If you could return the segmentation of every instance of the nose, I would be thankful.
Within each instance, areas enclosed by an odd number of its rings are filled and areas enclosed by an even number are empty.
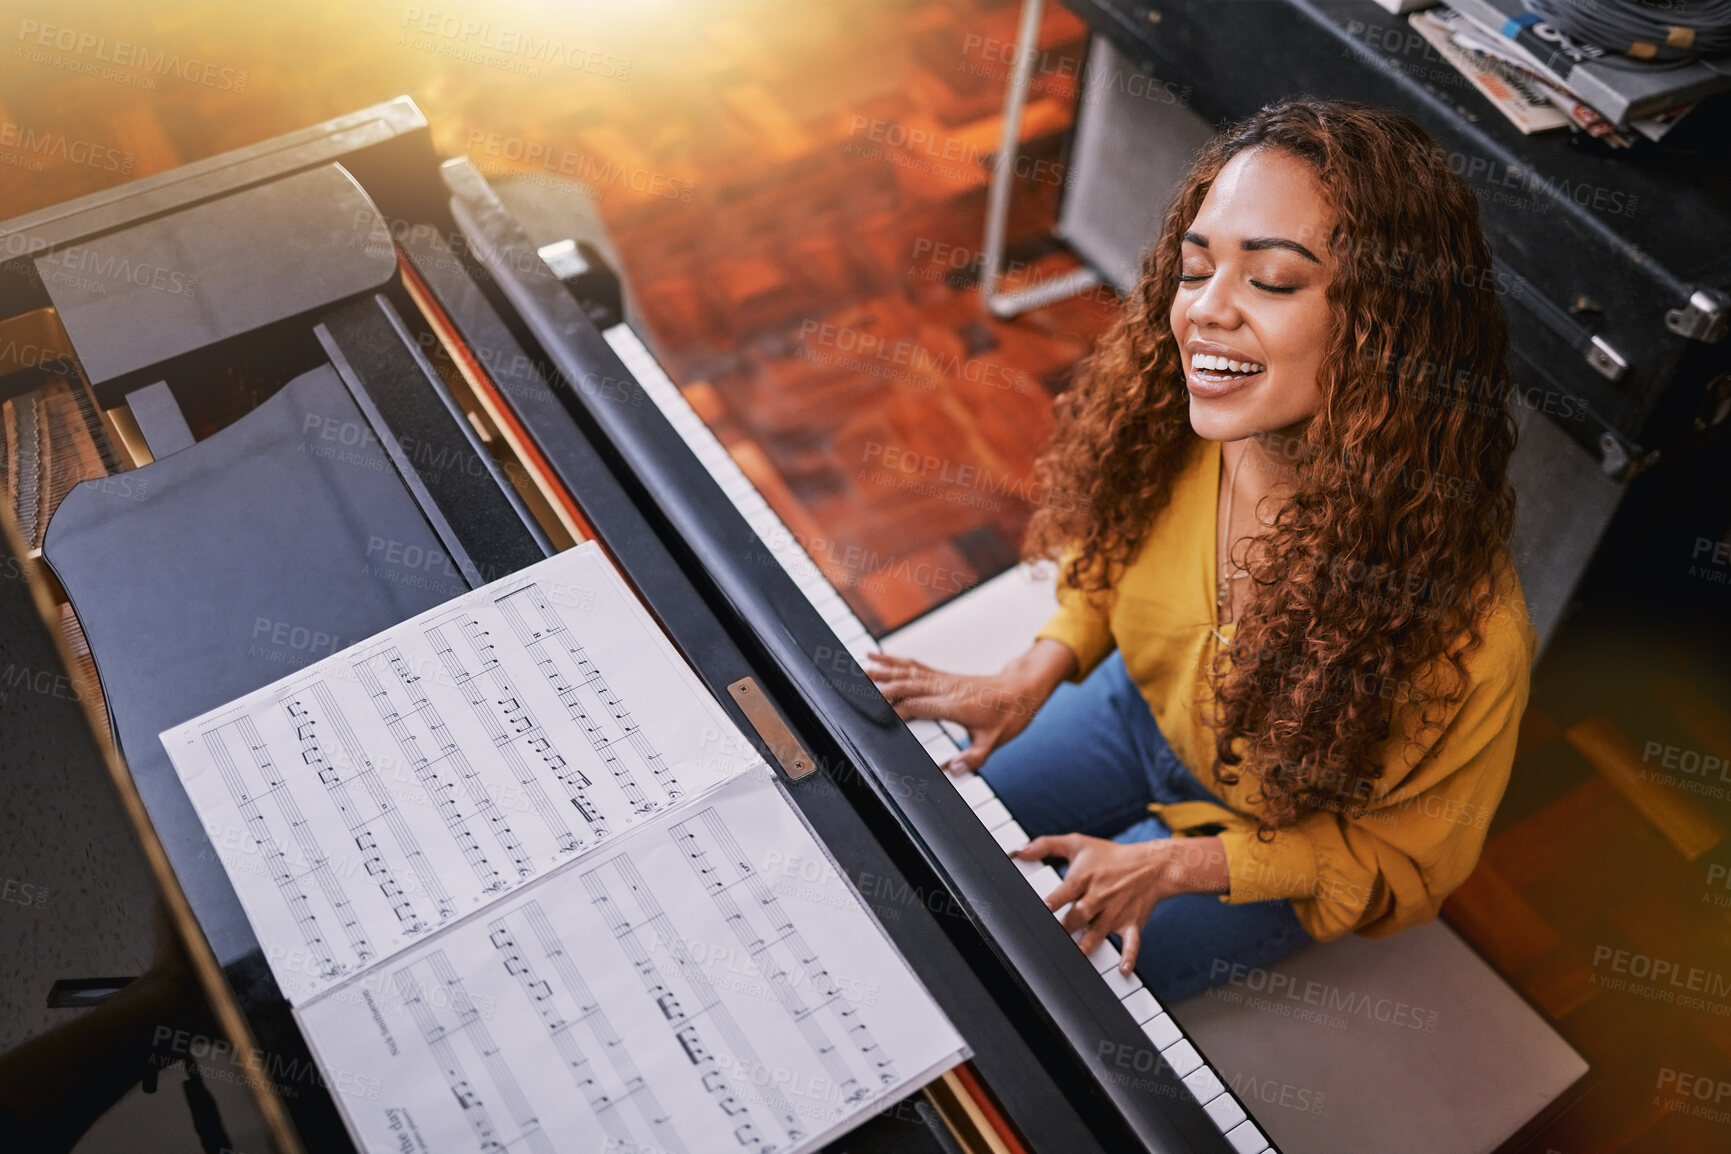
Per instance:
[[[1186,319],[1197,328],[1213,327],[1230,330],[1236,328],[1241,322],[1235,291],[1229,278],[1217,272],[1204,283],[1201,291],[1193,296],[1186,310]]]

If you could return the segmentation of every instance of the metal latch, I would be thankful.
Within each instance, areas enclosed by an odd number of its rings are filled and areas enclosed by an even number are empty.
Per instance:
[[[1585,349],[1585,358],[1590,366],[1611,381],[1619,381],[1627,371],[1628,363],[1625,358],[1600,337],[1593,334]]]
[[[1666,311],[1666,325],[1670,330],[1686,338],[1706,343],[1716,343],[1722,340],[1731,329],[1731,299],[1717,289],[1701,289],[1694,292],[1685,307]]]
[[[728,685],[729,692],[789,779],[797,781],[812,773],[816,767],[816,761],[790,730],[775,706],[751,677],[744,677]]]
[[[1601,469],[1606,476],[1619,483],[1627,483],[1657,463],[1661,455],[1660,450],[1654,449],[1632,454],[1611,431],[1601,433],[1599,444],[1601,451]]]

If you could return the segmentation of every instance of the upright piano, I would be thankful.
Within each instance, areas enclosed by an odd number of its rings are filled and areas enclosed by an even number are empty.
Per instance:
[[[0,224],[0,393],[9,547],[31,581],[4,583],[4,628],[33,613],[45,620],[82,698],[237,1051],[305,1064],[309,1051],[212,845],[157,738],[158,733],[461,593],[585,540],[597,540],[718,702],[784,774],[795,803],[973,1050],[971,1062],[882,1114],[832,1149],[1259,1154],[1273,1147],[1198,1047],[1138,979],[1120,977],[1111,945],[1085,957],[1042,903],[1058,875],[1006,857],[1027,838],[978,776],[946,774],[954,737],[937,723],[903,724],[859,667],[875,641],[681,394],[627,319],[628,301],[596,238],[560,234],[542,215],[531,221],[463,159],[438,160],[422,112],[405,98]],[[280,1096],[261,1078],[260,1104],[283,1148],[338,1152],[354,1148],[324,1083]]]

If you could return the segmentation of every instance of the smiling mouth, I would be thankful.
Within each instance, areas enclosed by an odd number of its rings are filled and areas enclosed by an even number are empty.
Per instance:
[[[1247,380],[1266,371],[1266,366],[1256,362],[1242,362],[1211,354],[1194,354],[1191,361],[1192,370],[1199,379],[1211,383],[1227,383]]]

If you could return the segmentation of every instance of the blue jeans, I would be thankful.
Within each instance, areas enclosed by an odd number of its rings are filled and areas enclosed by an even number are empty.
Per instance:
[[[1030,836],[1076,832],[1128,844],[1172,836],[1171,831],[1145,808],[1152,802],[1219,801],[1178,759],[1159,730],[1150,707],[1128,675],[1121,655],[1115,651],[1082,684],[1062,683],[1023,733],[990,755],[981,773]],[[1136,971],[1162,1002],[1175,1004],[1218,983],[1231,965],[1266,966],[1311,941],[1287,900],[1228,905],[1214,895],[1184,894],[1160,902],[1144,928]]]

